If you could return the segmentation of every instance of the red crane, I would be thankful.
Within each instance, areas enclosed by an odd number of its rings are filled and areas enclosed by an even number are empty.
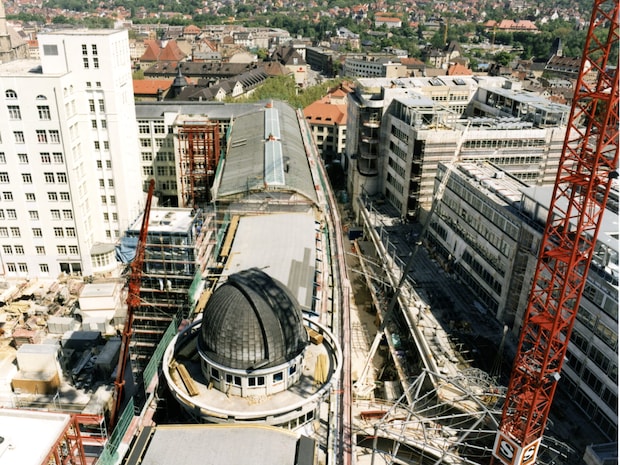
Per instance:
[[[569,118],[564,145],[533,281],[498,432],[492,456],[506,465],[530,465],[535,463],[559,377],[595,247],[600,226],[613,179],[618,178],[618,116],[619,106],[617,59],[619,25],[617,0],[595,0]]]
[[[122,334],[121,344],[116,378],[115,383],[114,404],[110,416],[110,430],[113,430],[122,404],[122,397],[125,381],[124,377],[127,365],[129,354],[129,345],[131,338],[135,310],[140,307],[140,294],[141,282],[148,228],[151,206],[155,183],[154,179],[151,179],[146,200],[135,256],[130,266],[131,273],[129,278],[127,302],[127,314]]]

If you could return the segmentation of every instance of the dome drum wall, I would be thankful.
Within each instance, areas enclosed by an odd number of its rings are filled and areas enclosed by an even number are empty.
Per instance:
[[[202,373],[210,386],[222,392],[241,397],[260,397],[273,395],[287,390],[299,381],[303,371],[303,352],[293,359],[283,364],[265,369],[259,369],[251,371],[232,369],[213,362],[199,349]]]

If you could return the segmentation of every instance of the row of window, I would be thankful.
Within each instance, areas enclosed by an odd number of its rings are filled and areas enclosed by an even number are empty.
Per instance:
[[[64,155],[60,152],[52,152],[54,153],[46,152],[41,152],[39,155],[41,164],[51,164],[53,159],[53,163],[60,164],[64,163]],[[24,153],[18,153],[17,155],[19,164],[29,164],[29,159],[28,154]],[[6,156],[4,152],[0,152],[0,164],[7,164]]]
[[[46,184],[54,183],[67,184],[67,177],[66,173],[62,173],[44,172],[44,179]],[[8,172],[0,172],[0,183],[5,184],[10,183],[10,177]],[[32,183],[32,175],[29,173],[22,173],[22,181],[26,183]]]
[[[577,319],[596,334],[600,339],[612,349],[616,350],[618,346],[618,336],[616,332],[610,328],[596,316],[580,305],[577,315]]]
[[[174,167],[157,166],[157,176],[175,176],[176,174]],[[154,170],[152,166],[143,166],[142,171],[143,175],[147,176],[151,176],[154,174]]]
[[[36,130],[37,143],[60,143],[60,134],[58,130]],[[14,141],[17,144],[25,144],[25,135],[23,131],[13,131]]]
[[[138,123],[139,134],[150,134],[151,130],[149,122],[143,120],[139,120]],[[166,134],[166,129],[164,124],[154,124],[152,133],[157,134]]]
[[[22,237],[21,230],[19,227],[0,227],[0,237]],[[54,233],[55,237],[76,237],[76,232],[75,228],[71,227],[61,228],[63,227],[54,227]],[[36,238],[42,238],[43,236],[41,228],[32,228],[32,236]]]
[[[498,149],[515,148],[538,147],[544,147],[547,145],[545,139],[517,139],[512,138],[508,139],[484,139],[468,140],[463,143],[463,149],[472,149],[489,148]],[[536,161],[532,161],[533,164]]]
[[[4,255],[24,255],[25,251],[24,246],[20,245],[3,245],[2,250]],[[58,255],[79,255],[79,250],[78,246],[72,245],[68,246],[62,245],[56,246]],[[46,251],[44,246],[36,246],[35,249],[37,255],[46,255]]]
[[[7,108],[10,120],[22,120],[21,109],[19,105],[8,105]],[[50,107],[46,105],[38,105],[37,108],[38,116],[40,120],[51,120],[51,116]]]

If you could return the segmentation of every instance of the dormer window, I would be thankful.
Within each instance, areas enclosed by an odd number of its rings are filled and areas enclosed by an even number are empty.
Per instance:
[[[5,97],[8,99],[17,99],[17,93],[13,90],[10,89],[5,91]]]

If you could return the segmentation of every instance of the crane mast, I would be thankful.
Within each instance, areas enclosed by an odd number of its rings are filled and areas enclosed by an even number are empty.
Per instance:
[[[135,256],[130,265],[130,274],[128,286],[127,307],[127,313],[121,338],[121,344],[115,384],[114,403],[110,417],[110,429],[114,428],[122,404],[123,390],[125,382],[124,378],[129,354],[129,344],[131,339],[133,322],[135,311],[140,305],[140,291],[148,228],[151,206],[155,183],[154,179],[151,179],[149,185]]]
[[[578,309],[592,258],[594,254],[598,234],[613,180],[618,177],[618,79],[617,60],[619,24],[617,0],[595,0],[570,113],[564,144],[532,285],[499,428],[492,455],[504,465],[531,465],[535,463]],[[606,37],[599,36],[608,29]]]

